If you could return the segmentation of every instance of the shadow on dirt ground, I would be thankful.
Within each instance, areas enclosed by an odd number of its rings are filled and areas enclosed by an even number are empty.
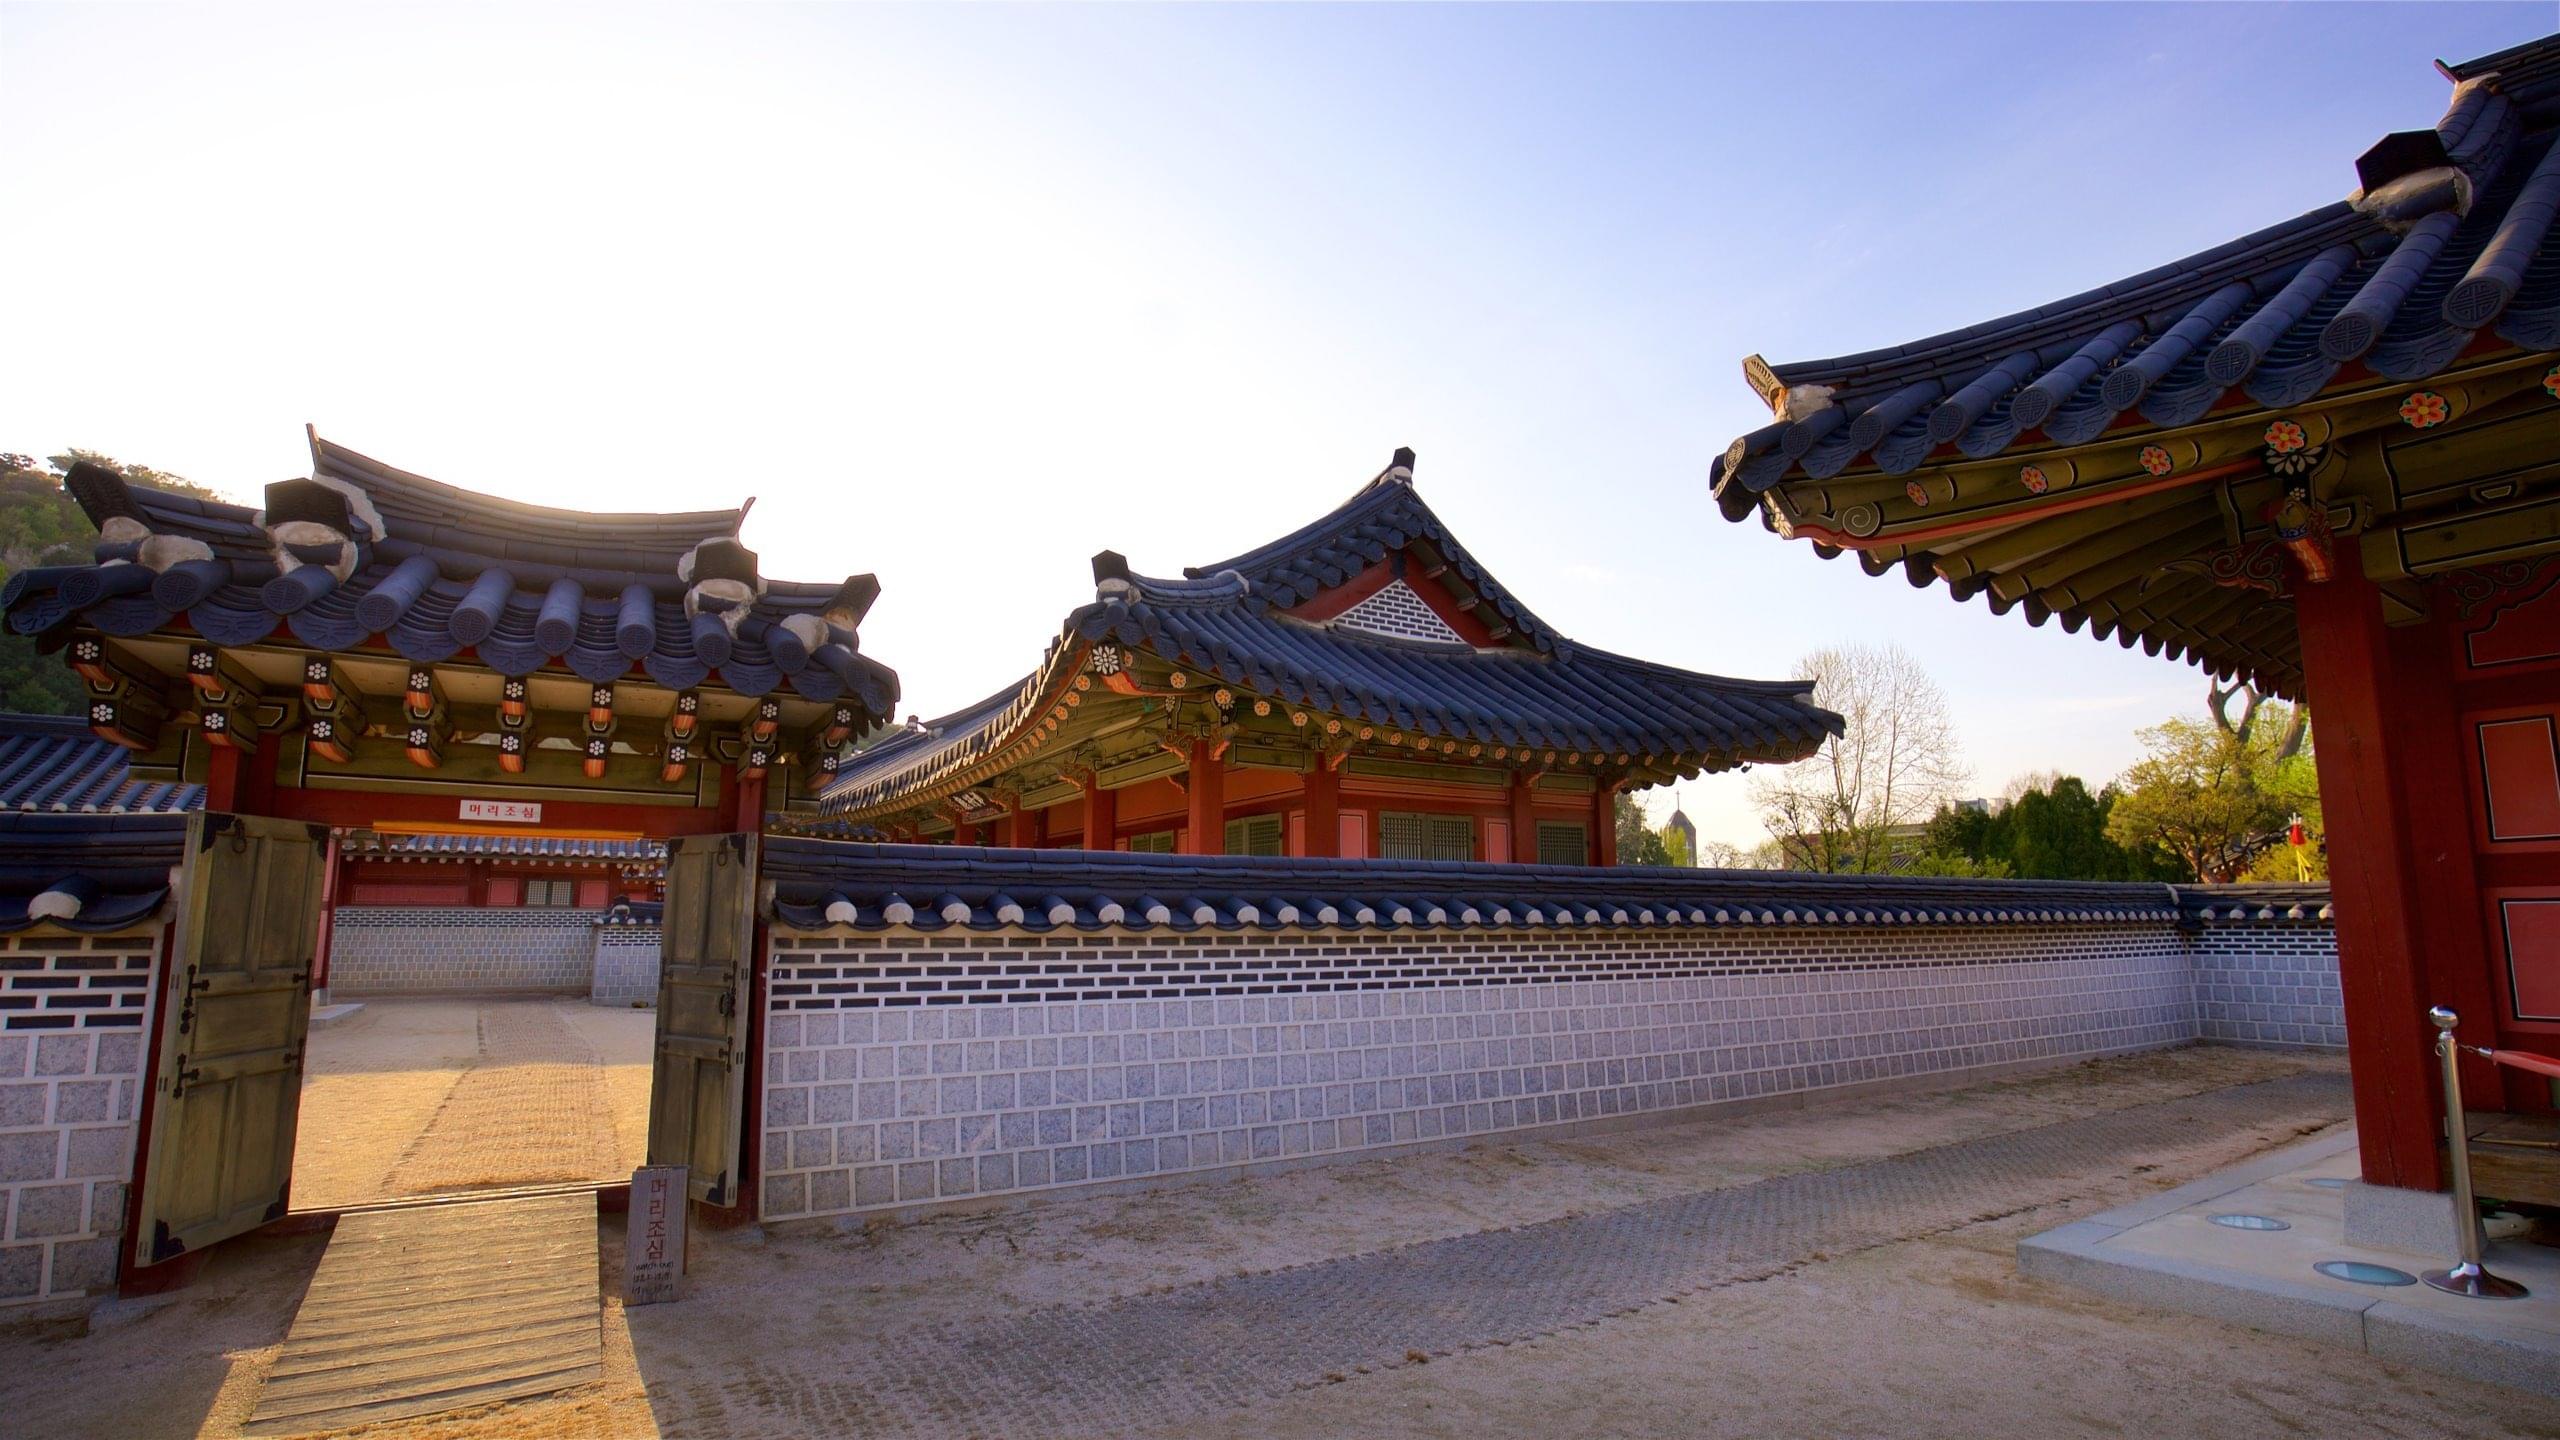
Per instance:
[[[619,1303],[620,1218],[603,1221],[605,1378],[548,1400],[363,1432],[368,1438],[939,1435],[1534,1435],[2259,1436],[2560,1437],[2546,1404],[2292,1339],[2128,1308],[2020,1278],[2010,1254],[2017,1237],[2190,1179],[2343,1118],[2342,1068],[2333,1060],[2196,1048],[2092,1063],[1977,1086],[1565,1141],[1487,1144],[1174,1189],[1051,1199],[897,1225],[808,1224],[698,1236],[685,1300],[625,1313]],[[178,1301],[85,1336],[0,1338],[0,1380],[15,1427],[52,1437],[233,1435],[319,1250],[317,1236],[248,1241]],[[1606,1245],[1581,1247],[1616,1289],[1606,1312],[1550,1326],[1557,1307],[1503,1306],[1505,1284],[1537,1266],[1479,1264],[1502,1245],[1655,1215],[1759,1215],[1720,1271],[1670,1250],[1657,1291],[1629,1290]],[[1373,1317],[1358,1359],[1326,1358],[1342,1337],[1319,1329],[1298,1349],[1268,1343],[1288,1327],[1351,1312]],[[1754,1195],[1818,1206],[1828,1230],[1737,1208]],[[1963,1171],[1978,1157],[1994,1184],[1973,1194]]]

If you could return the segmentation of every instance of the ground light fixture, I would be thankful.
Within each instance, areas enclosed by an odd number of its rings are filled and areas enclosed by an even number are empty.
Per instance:
[[[2323,1276],[2352,1283],[2389,1287],[2415,1285],[2416,1277],[2394,1267],[2367,1262],[2346,1260],[2330,1260],[2316,1263],[2312,1268]]]

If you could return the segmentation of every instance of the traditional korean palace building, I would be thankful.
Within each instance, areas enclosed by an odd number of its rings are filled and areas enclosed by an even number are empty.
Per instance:
[[[1411,451],[1399,450],[1388,467],[1333,512],[1258,549],[1169,579],[1137,574],[1114,552],[1095,557],[1096,597],[1070,613],[1033,674],[966,710],[886,736],[852,758],[820,795],[825,813],[901,837],[1005,845],[1210,854],[1614,864],[1614,797],[1624,788],[1808,754],[1841,723],[1811,702],[1809,681],[1751,682],[1687,672],[1603,652],[1558,634],[1473,558],[1416,492]]]
[[[418,885],[422,863],[481,868],[477,885],[506,884],[504,860],[647,867],[652,839],[755,825],[764,808],[808,801],[847,741],[889,715],[899,695],[895,673],[859,653],[858,626],[879,588],[869,575],[818,585],[768,580],[737,537],[746,509],[632,516],[547,509],[462,490],[373,461],[313,435],[311,476],[267,486],[263,510],[158,492],[84,464],[65,483],[100,531],[96,564],[19,571],[0,593],[10,627],[60,651],[90,685],[89,730],[130,751],[136,776],[202,783],[206,809],[312,820],[358,832],[356,885]]]
[[[2549,1051],[2560,1042],[2560,230],[2560,36],[2444,69],[2452,100],[2435,126],[2387,135],[2355,161],[2350,198],[2087,293],[1927,339],[1825,361],[1744,365],[1773,419],[1735,440],[1711,468],[1722,512],[1953,598],[2196,664],[2311,706],[2326,818],[2365,1179],[2432,1190],[2443,1173],[2429,1006],[2458,1009],[2467,1042]],[[2464,1078],[2474,1105],[2550,1110],[2547,1082],[2480,1062]]]

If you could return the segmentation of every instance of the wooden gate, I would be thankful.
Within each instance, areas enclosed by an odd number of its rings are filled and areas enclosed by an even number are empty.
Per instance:
[[[286,1214],[323,882],[331,842],[325,825],[206,812],[192,817],[179,887],[182,914],[161,999],[157,1066],[147,1160],[142,1169],[135,1263],[152,1265],[262,1225]]]
[[[745,834],[679,837],[669,842],[648,1148],[649,1164],[688,1166],[690,1196],[712,1206],[738,1204],[755,938],[756,837]]]

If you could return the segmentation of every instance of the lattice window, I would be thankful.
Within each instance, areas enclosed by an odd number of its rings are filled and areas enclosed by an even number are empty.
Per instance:
[[[1587,832],[1582,824],[1565,822],[1540,822],[1537,827],[1537,847],[1538,863],[1545,865],[1586,865],[1589,858]]]
[[[1403,580],[1395,580],[1332,620],[1332,626],[1385,637],[1454,645],[1466,644],[1465,640]]]
[[[1130,852],[1170,854],[1175,852],[1176,831],[1168,829],[1132,835],[1129,839],[1126,847]]]
[[[1263,814],[1229,821],[1226,825],[1224,850],[1227,854],[1277,857],[1285,854],[1284,816],[1278,814]]]
[[[1380,850],[1381,858],[1447,861],[1465,861],[1475,859],[1474,823],[1472,817],[1408,812],[1386,812],[1379,816]]]

